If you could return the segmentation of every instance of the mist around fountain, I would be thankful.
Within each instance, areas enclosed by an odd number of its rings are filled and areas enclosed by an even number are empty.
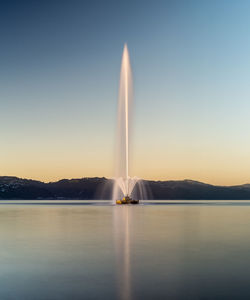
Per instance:
[[[132,73],[127,45],[125,43],[122,57],[120,77],[120,81],[118,105],[117,131],[116,142],[115,165],[115,174],[112,199],[114,204],[117,199],[121,199],[124,197],[129,197],[138,200],[143,199],[145,192],[142,182],[138,177],[130,177],[129,173],[130,171],[131,144],[131,140],[133,117],[133,90]]]

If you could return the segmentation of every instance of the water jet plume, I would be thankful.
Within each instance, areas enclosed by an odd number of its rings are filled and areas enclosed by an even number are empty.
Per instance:
[[[124,197],[130,201],[135,187],[139,179],[136,177],[129,177],[130,165],[131,139],[132,125],[133,101],[133,90],[132,73],[129,54],[127,45],[125,43],[122,57],[120,77],[119,95],[118,104],[117,132],[116,146],[115,165],[115,177],[113,191],[113,200],[114,204],[118,199],[124,199]]]

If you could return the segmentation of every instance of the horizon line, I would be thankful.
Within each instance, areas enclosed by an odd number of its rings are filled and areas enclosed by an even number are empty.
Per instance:
[[[115,178],[111,178],[103,176],[89,176],[81,177],[75,178],[77,177],[71,178],[62,178],[57,180],[47,181],[40,180],[31,178],[23,177],[19,177],[15,175],[0,175],[0,178],[4,177],[15,178],[19,179],[26,180],[38,181],[44,183],[53,183],[58,182],[62,180],[73,180],[88,179],[92,179],[96,178],[103,179],[112,180]],[[183,181],[187,181],[205,184],[208,185],[220,187],[232,187],[239,186],[250,185],[250,182],[243,183],[241,184],[229,185],[225,185],[213,184],[201,181],[188,178],[182,179],[164,179],[166,180],[150,179],[138,178],[139,180],[148,181],[162,182],[173,181],[179,182]]]

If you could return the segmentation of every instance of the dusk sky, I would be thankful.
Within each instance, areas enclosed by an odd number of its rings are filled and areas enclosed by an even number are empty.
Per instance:
[[[147,1],[0,1],[0,12],[0,174],[50,181],[66,178],[74,178],[100,176],[113,177],[116,118],[121,58],[124,44],[128,44],[133,72],[135,109],[134,114],[133,156],[131,174],[142,178],[164,180],[188,178],[214,184],[232,185],[250,182],[250,16],[250,0]]]

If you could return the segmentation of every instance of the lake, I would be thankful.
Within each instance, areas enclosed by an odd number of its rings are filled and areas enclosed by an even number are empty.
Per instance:
[[[221,299],[250,299],[250,223],[250,201],[170,201],[144,202],[144,205],[132,206],[113,206],[106,202],[66,201],[0,201],[0,299],[37,299],[61,299]]]

